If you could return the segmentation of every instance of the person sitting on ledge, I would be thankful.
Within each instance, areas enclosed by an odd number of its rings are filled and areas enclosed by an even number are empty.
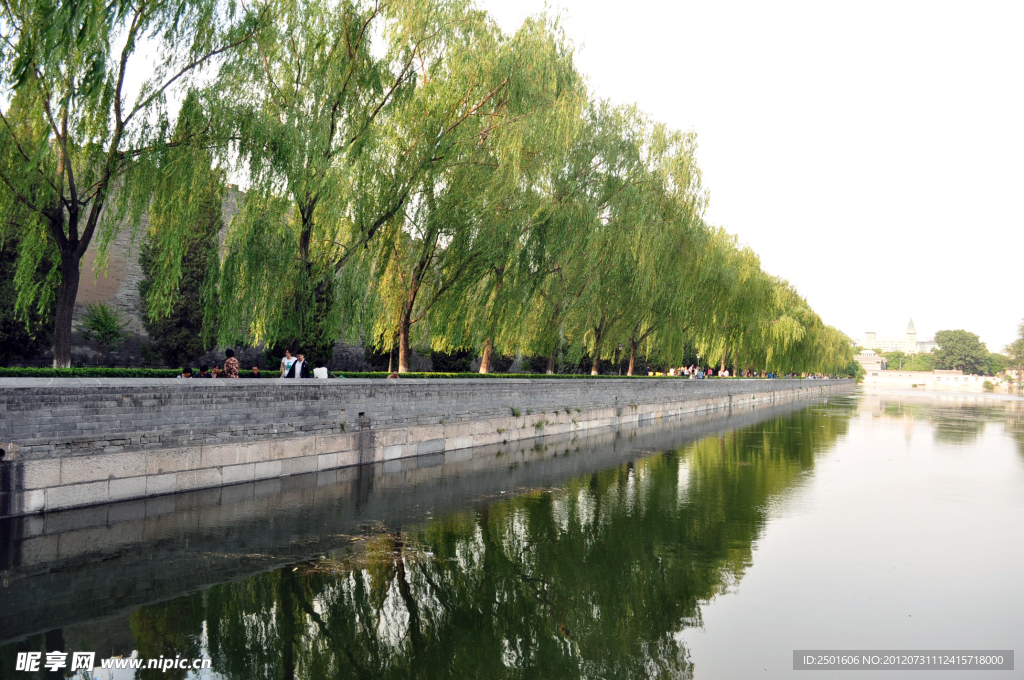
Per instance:
[[[182,373],[176,378],[180,379],[192,379],[192,370],[189,366],[182,369]]]
[[[246,376],[248,378],[260,378],[260,374],[259,369],[257,366],[253,366],[251,370],[251,373]]]
[[[316,367],[313,371],[313,377],[320,379],[329,379],[329,374],[328,369],[324,365],[324,361],[321,359],[317,359],[315,363]]]
[[[393,372],[387,376],[387,379],[399,379],[399,375],[397,372]]]
[[[209,377],[215,378],[219,378],[220,376],[220,367],[215,365],[213,368]]]
[[[204,365],[200,365],[200,371],[197,377],[200,378],[211,378],[212,376],[210,375],[208,366]]]

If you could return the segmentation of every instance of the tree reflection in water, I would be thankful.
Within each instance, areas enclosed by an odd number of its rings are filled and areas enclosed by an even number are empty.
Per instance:
[[[846,431],[852,407],[831,405],[814,408],[572,480],[561,488],[536,490],[415,525],[370,534],[346,551],[212,588],[205,592],[137,610],[130,618],[141,656],[208,653],[218,674],[236,679],[465,677],[636,678],[692,676],[693,668],[680,641],[682,628],[700,624],[700,605],[736,583],[751,560],[752,545],[763,528],[769,502],[797,486],[819,451],[832,446]]]

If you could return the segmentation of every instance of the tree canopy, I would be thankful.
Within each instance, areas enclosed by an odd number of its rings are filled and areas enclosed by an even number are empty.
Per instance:
[[[379,351],[397,350],[399,371],[408,370],[411,349],[479,353],[482,373],[492,369],[492,356],[544,356],[549,370],[584,363],[595,374],[612,362],[678,365],[691,357],[706,366],[776,372],[844,372],[853,358],[850,340],[823,321],[788,283],[762,270],[757,254],[703,218],[708,197],[696,159],[697,136],[653,121],[633,106],[615,106],[590,94],[556,16],[533,16],[511,35],[502,31],[489,15],[465,0],[270,0],[245,7],[218,0],[191,0],[170,6],[157,0],[76,14],[62,6],[53,19],[39,20],[34,0],[5,5],[4,85],[12,96],[3,113],[0,206],[19,235],[19,310],[41,305],[40,263],[54,262],[46,280],[56,280],[55,364],[67,365],[70,321],[81,259],[99,229],[101,251],[120,227],[138,225],[148,209],[146,321],[152,328],[181,317],[184,291],[201,299],[203,328],[221,343],[304,347],[313,355],[326,355],[339,337],[362,337]],[[244,185],[245,198],[219,238],[212,238],[211,204],[230,175]],[[122,84],[143,40],[155,41],[160,58],[132,104]],[[192,327],[199,323],[198,301],[188,304]],[[172,100],[181,102],[172,125]],[[72,51],[55,49],[66,38]]]
[[[960,370],[968,374],[980,374],[984,372],[988,364],[989,352],[985,344],[981,342],[979,336],[962,329],[956,330],[946,330],[937,332],[935,338],[939,348],[935,351],[937,367],[941,369],[952,370]]]

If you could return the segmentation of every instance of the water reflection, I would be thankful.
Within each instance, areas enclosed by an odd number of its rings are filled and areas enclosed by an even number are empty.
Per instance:
[[[318,557],[131,611],[127,620],[138,656],[210,656],[213,670],[224,677],[241,679],[462,677],[635,678],[692,676],[693,668],[681,639],[682,628],[701,624],[701,604],[728,589],[743,576],[772,502],[801,485],[819,452],[830,448],[845,434],[856,407],[853,399],[837,400],[645,456],[504,499],[484,501],[347,539]],[[52,648],[54,640],[33,636],[0,650],[5,670],[18,650]],[[66,646],[89,644],[87,631],[65,629]],[[137,677],[184,678],[185,671],[143,671]]]
[[[1000,424],[1015,440],[1024,455],[1024,401],[1010,397],[998,398],[961,395],[919,396],[900,394],[874,394],[862,395],[857,409],[862,416],[903,422],[908,440],[913,437],[915,422],[928,423],[934,441],[939,444],[962,445],[973,443],[982,435],[989,424]]]

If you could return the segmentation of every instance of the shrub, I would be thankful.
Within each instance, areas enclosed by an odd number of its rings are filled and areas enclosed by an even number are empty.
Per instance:
[[[436,351],[431,351],[431,360],[434,371],[448,373],[465,373],[470,371],[473,355],[472,350],[457,350],[447,353]]]
[[[124,329],[128,326],[129,321],[120,310],[109,306],[104,303],[88,303],[80,325],[76,328],[88,342],[94,342],[97,346],[96,364],[99,365],[101,357],[105,352],[118,348],[125,341],[127,333]]]

